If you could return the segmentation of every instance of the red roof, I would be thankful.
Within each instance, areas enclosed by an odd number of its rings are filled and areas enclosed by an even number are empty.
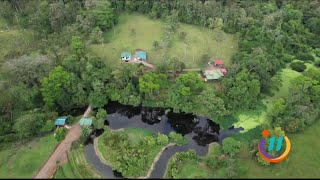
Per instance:
[[[223,65],[225,63],[221,60],[215,60],[215,65]]]

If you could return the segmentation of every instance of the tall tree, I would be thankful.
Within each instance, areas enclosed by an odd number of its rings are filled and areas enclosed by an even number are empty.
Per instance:
[[[41,90],[43,98],[47,105],[51,106],[51,107],[55,105],[56,103],[64,107],[62,108],[68,108],[68,106],[62,102],[68,101],[70,98],[71,94],[68,94],[68,88],[70,87],[71,83],[72,75],[64,70],[61,66],[57,66],[52,72],[50,72],[49,76],[42,79],[41,82]]]
[[[88,10],[88,14],[92,15],[95,20],[96,26],[98,26],[103,31],[111,28],[116,24],[117,20],[110,2],[108,1],[102,0],[98,0],[92,1],[93,0],[87,0],[86,2],[86,7]],[[91,1],[88,3],[87,2]]]
[[[100,129],[104,128],[104,121],[106,120],[107,116],[107,111],[101,108],[99,108],[97,113],[94,118],[93,124],[96,129]]]
[[[223,79],[222,83],[224,87],[224,99],[226,103],[229,110],[244,109],[251,108],[255,106],[257,101],[260,94],[260,82],[256,79],[255,79],[249,74],[247,70],[242,70],[242,71],[227,78]]]

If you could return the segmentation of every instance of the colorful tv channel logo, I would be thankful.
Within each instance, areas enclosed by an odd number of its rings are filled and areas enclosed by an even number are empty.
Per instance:
[[[269,141],[268,152],[270,152],[274,150],[274,148],[276,148],[276,152],[278,152],[282,149],[283,145],[283,139],[285,142],[285,149],[283,153],[279,156],[272,156],[267,153],[266,148],[266,140],[265,138],[268,138],[270,134],[271,133],[267,130],[263,130],[262,134],[264,138],[263,138],[260,139],[258,148],[261,155],[266,161],[274,163],[278,163],[286,159],[288,156],[291,149],[291,144],[289,139],[287,136],[281,137],[275,138],[277,137],[271,137],[267,140]]]

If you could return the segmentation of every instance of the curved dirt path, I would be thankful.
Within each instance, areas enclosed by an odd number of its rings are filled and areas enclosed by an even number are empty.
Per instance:
[[[69,151],[71,147],[72,142],[77,140],[80,138],[81,132],[80,122],[79,121],[69,129],[68,133],[65,138],[58,146],[50,156],[49,158],[37,173],[33,178],[52,178],[55,172],[58,168],[57,161],[61,162],[59,164],[61,165],[67,162],[67,154]],[[83,116],[83,117],[87,117],[91,111],[91,106],[88,106],[88,107]]]

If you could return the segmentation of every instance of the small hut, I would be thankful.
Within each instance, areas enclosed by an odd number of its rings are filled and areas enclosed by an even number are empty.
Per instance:
[[[80,126],[91,126],[92,124],[92,118],[84,117],[82,118],[81,118],[80,122]]]
[[[54,123],[55,126],[58,127],[64,127],[66,125],[67,117],[68,116],[59,116],[61,117],[57,117]]]
[[[224,75],[221,71],[220,69],[207,69],[203,71],[203,73],[205,81],[212,80],[216,80],[224,76]]]
[[[126,61],[126,62],[130,60],[131,60],[131,52],[122,52],[121,55],[121,60]]]
[[[147,55],[145,51],[139,50],[135,52],[136,59],[142,61],[146,61],[147,59]]]

